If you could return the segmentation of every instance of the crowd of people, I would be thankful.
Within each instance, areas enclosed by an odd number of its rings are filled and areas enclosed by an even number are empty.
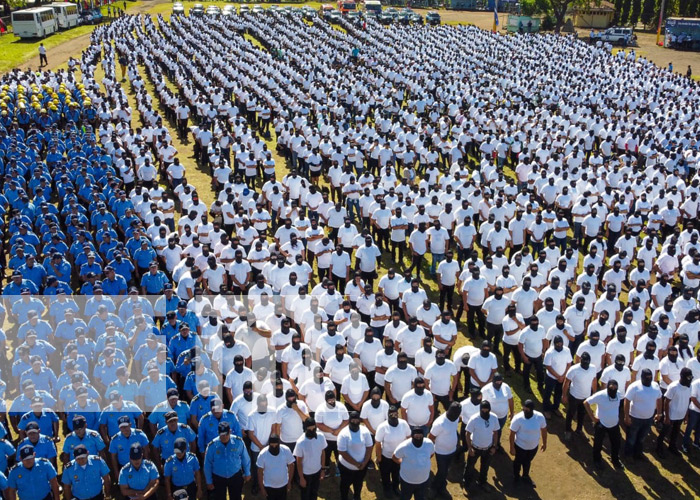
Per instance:
[[[304,500],[317,498],[322,480],[335,477],[340,499],[360,499],[369,470],[377,470],[385,498],[448,497],[448,471],[460,466],[462,491],[489,490],[489,464],[512,454],[513,482],[521,488],[536,487],[529,470],[538,451],[546,451],[550,419],[564,419],[566,444],[593,432],[592,464],[603,468],[602,446],[608,438],[612,466],[644,459],[645,440],[656,422],[656,454],[687,455],[700,446],[700,356],[698,352],[700,271],[697,83],[645,60],[559,35],[499,35],[464,26],[350,26],[342,32],[319,20],[309,24],[290,14],[268,12],[215,19],[124,16],[93,30],[89,46],[67,71],[11,72],[0,78],[0,152],[3,264],[9,279],[2,292],[2,401],[0,488],[10,498],[123,498],[238,498],[249,480],[250,494],[283,500],[297,486]],[[212,185],[191,185],[182,158],[191,155]],[[514,390],[528,393],[516,413]],[[199,195],[212,189],[214,202],[206,204]]]

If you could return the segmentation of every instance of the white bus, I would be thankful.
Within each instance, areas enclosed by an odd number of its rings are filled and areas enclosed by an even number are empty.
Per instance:
[[[58,24],[52,7],[37,7],[13,12],[11,17],[14,34],[21,38],[43,38],[50,34],[55,33],[58,29]]]
[[[68,29],[77,26],[80,18],[77,5],[73,3],[63,2],[55,2],[49,5],[53,8],[60,29]]]

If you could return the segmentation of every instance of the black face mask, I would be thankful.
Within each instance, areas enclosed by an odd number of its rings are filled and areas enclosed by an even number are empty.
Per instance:
[[[402,370],[407,368],[407,361],[405,360],[398,360],[397,363],[398,368]]]
[[[372,343],[374,337],[372,335],[368,335],[364,337],[365,342],[368,343]]]
[[[358,432],[360,428],[360,423],[358,422],[350,422],[348,426],[349,426],[349,429],[353,432]]]
[[[563,350],[563,344],[555,344],[554,349],[558,352],[562,352]]]
[[[376,409],[377,408],[379,408],[381,401],[380,399],[374,400],[376,399],[371,399],[371,406]]]
[[[652,381],[652,377],[650,376],[645,376],[643,375],[641,380],[643,385],[646,387],[652,386],[651,385]]]
[[[244,394],[244,399],[248,401],[248,402],[252,401],[252,396],[253,396],[252,392],[250,392],[244,391],[243,396]]]
[[[425,391],[425,387],[423,386],[416,386],[414,390],[417,395],[423,395]]]
[[[591,338],[589,341],[590,345],[593,346],[597,346],[599,342],[599,339],[597,338]]]
[[[692,375],[688,376],[681,376],[679,381],[680,385],[682,385],[685,387],[690,387],[691,383],[692,383],[693,379]]]
[[[234,367],[236,372],[240,374],[241,373],[243,372],[244,366],[243,364],[235,364]]]
[[[317,431],[314,429],[312,430],[306,430],[305,432],[305,436],[309,439],[315,439],[317,435]]]
[[[651,360],[654,359],[655,354],[655,350],[650,349],[646,349],[644,354],[644,358],[647,359]]]
[[[484,358],[488,358],[491,351],[483,349],[480,351],[481,356]]]
[[[581,359],[581,360],[580,364],[582,368],[586,370],[589,368],[590,364],[590,360],[588,359]]]
[[[527,408],[523,408],[523,413],[525,417],[525,418],[529,419],[533,416],[534,412],[532,409]]]
[[[611,399],[616,399],[618,391],[615,389],[608,387],[607,390],[608,397]]]
[[[294,399],[288,400],[290,399],[286,400],[286,405],[289,409],[290,408],[296,403],[296,400]]]
[[[388,422],[390,426],[395,427],[398,425],[399,421],[399,420],[397,416],[389,416],[388,418]]]
[[[279,454],[280,450],[279,444],[275,445],[276,446],[269,445],[268,449],[270,453],[274,456],[276,456]]]
[[[412,443],[416,448],[420,448],[422,446],[423,442],[423,437],[417,438],[413,437],[415,438],[412,438]]]
[[[275,389],[275,397],[279,398],[283,396],[284,392],[285,391],[281,388],[279,389]]]
[[[480,417],[485,420],[488,420],[490,416],[490,411],[486,411],[482,410],[480,412]]]
[[[674,363],[677,361],[678,355],[677,353],[673,353],[669,352],[667,355],[669,360],[670,361]]]
[[[444,365],[445,361],[445,357],[443,356],[437,356],[436,359],[436,364],[440,366]]]

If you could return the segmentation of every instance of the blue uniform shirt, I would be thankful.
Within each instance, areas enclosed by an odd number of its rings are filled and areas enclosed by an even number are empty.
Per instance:
[[[185,401],[178,401],[174,409],[173,409],[167,401],[163,401],[157,404],[153,409],[148,418],[148,421],[158,429],[165,426],[166,424],[164,416],[166,412],[175,411],[178,416],[179,422],[188,422],[190,409],[189,405]]]
[[[227,444],[222,443],[219,436],[216,438],[207,446],[204,463],[204,469],[205,479],[207,484],[213,484],[213,475],[229,478],[242,471],[244,476],[250,476],[250,466],[251,462],[243,440],[237,436],[231,435],[230,440]]]
[[[199,422],[204,415],[210,411],[211,407],[211,402],[212,398],[217,397],[216,394],[212,394],[205,398],[200,393],[193,397],[190,403],[190,416],[194,416],[196,421]]]
[[[130,448],[132,444],[137,443],[141,444],[142,447],[146,447],[149,445],[149,441],[145,433],[141,430],[132,428],[129,437],[124,436],[123,432],[119,432],[112,436],[109,447],[109,452],[117,455],[117,460],[120,466],[129,463]]]
[[[198,431],[198,442],[201,448],[205,449],[208,444],[218,436],[218,424],[221,422],[229,422],[231,433],[240,437],[242,437],[241,427],[235,414],[228,410],[223,410],[222,415],[217,419],[212,412],[210,412],[203,416],[199,422]]]
[[[93,399],[87,399],[85,407],[81,407],[77,400],[70,404],[67,409],[67,423],[68,427],[72,432],[73,428],[73,418],[77,415],[82,415],[86,420],[87,429],[98,430],[99,428],[99,421],[101,413],[100,407],[97,401]]]
[[[88,456],[86,466],[83,468],[74,460],[63,470],[62,481],[64,485],[71,485],[71,492],[73,496],[80,500],[93,498],[101,494],[103,489],[103,482],[102,477],[109,474],[109,468],[102,458],[98,456]]]
[[[93,430],[87,429],[82,439],[75,433],[75,431],[67,435],[64,441],[62,452],[69,454],[72,458],[73,454],[73,449],[77,446],[82,444],[87,448],[89,455],[97,455],[105,448],[105,444],[99,433]]]
[[[40,434],[38,442],[36,443],[32,443],[28,437],[20,442],[17,448],[16,458],[17,462],[21,462],[20,453],[21,448],[29,444],[33,444],[36,458],[42,458],[51,459],[57,456],[56,448],[51,438]]]
[[[118,421],[119,417],[125,415],[131,418],[132,427],[135,427],[137,420],[143,413],[141,409],[133,401],[124,401],[121,410],[114,407],[114,403],[105,408],[100,416],[100,425],[107,425],[109,435],[115,435],[119,430]]]
[[[52,409],[44,409],[38,417],[33,411],[25,413],[21,418],[18,424],[18,428],[21,430],[25,430],[28,423],[35,422],[39,425],[39,430],[41,434],[51,437],[55,436],[54,435],[53,423],[59,421],[58,415]]]
[[[152,444],[154,448],[159,448],[162,457],[170,457],[174,452],[174,443],[176,439],[182,437],[187,441],[189,451],[189,446],[197,437],[193,430],[187,425],[183,423],[178,423],[178,426],[175,432],[170,431],[167,427],[163,427],[158,430],[153,440]]]
[[[56,477],[57,473],[51,462],[45,459],[37,458],[34,465],[31,469],[27,469],[21,462],[11,470],[8,477],[8,486],[18,492],[18,495],[21,500],[44,500],[51,492],[51,488],[50,481]]]
[[[146,459],[143,459],[141,465],[137,470],[130,462],[121,469],[119,476],[118,485],[126,485],[126,486],[137,491],[143,491],[152,480],[158,479],[159,475],[157,468],[152,462]]]
[[[0,442],[0,472],[5,473],[7,472],[8,460],[9,457],[15,455],[16,451],[13,445],[8,441],[3,438]]]
[[[138,393],[138,385],[135,381],[131,380],[127,380],[126,384],[122,385],[118,379],[108,387],[107,394],[111,393],[112,391],[116,391],[122,396],[123,400],[134,401]]]
[[[195,481],[195,473],[201,469],[197,458],[193,453],[187,452],[181,461],[174,454],[169,458],[166,461],[164,465],[164,477],[171,477],[172,483],[176,488],[188,486]]]

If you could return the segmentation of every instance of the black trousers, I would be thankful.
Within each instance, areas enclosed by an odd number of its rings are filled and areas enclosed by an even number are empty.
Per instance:
[[[400,477],[399,475],[400,465],[393,461],[393,460],[382,455],[379,465],[382,485],[385,490],[390,489],[397,489],[400,483]]]
[[[327,440],[327,447],[325,450],[325,462],[322,467],[329,468],[331,461],[331,454],[335,454],[336,465],[338,463],[338,459],[337,442],[335,441]]]
[[[266,487],[265,490],[267,494],[267,500],[287,500],[287,491],[286,487],[278,488],[274,488]]]
[[[515,445],[515,457],[513,463],[513,473],[516,478],[520,477],[522,470],[522,476],[529,477],[531,464],[539,449],[536,446],[534,449],[528,450],[523,449],[517,445]]]
[[[412,255],[412,262],[410,268],[407,270],[412,273],[414,269],[416,269],[416,273],[415,273],[417,278],[420,279],[420,269],[425,257],[424,255]]]
[[[239,472],[228,478],[227,478],[213,474],[213,479],[214,489],[209,492],[209,500],[219,500],[225,498],[228,491],[228,498],[231,500],[241,500],[242,496],[243,480],[242,472]]]
[[[497,324],[486,322],[486,329],[487,333],[486,338],[491,342],[492,346],[492,352],[495,354],[499,352],[499,347],[503,337],[503,327],[501,324]]]
[[[585,415],[585,408],[583,404],[583,399],[574,398],[569,392],[568,398],[568,402],[566,416],[566,431],[571,432],[572,430],[572,423],[575,416],[576,418],[576,430],[578,431],[582,429]]]
[[[301,488],[301,500],[317,500],[320,482],[320,471],[316,473],[311,475],[304,474],[304,478],[306,482],[306,486]]]
[[[595,426],[594,431],[593,454],[593,458],[596,463],[602,461],[602,449],[605,436],[607,435],[610,441],[610,454],[612,462],[615,463],[619,461],[619,453],[621,445],[621,436],[619,424],[609,428],[605,427],[599,421]]]
[[[361,493],[365,476],[367,471],[366,467],[360,470],[352,470],[339,463],[340,477],[340,496],[341,500],[348,500],[350,488],[352,487],[354,500],[361,500]]]
[[[418,484],[409,483],[403,480],[401,480],[400,500],[411,500],[411,498],[418,500],[423,500],[426,498],[425,494],[427,489],[428,481]]]
[[[464,484],[468,487],[470,483],[472,475],[472,470],[475,468],[477,461],[480,461],[479,481],[484,484],[487,480],[487,476],[492,456],[489,449],[481,450],[474,448],[474,455],[467,453],[467,460],[464,468],[463,479]]]
[[[515,371],[520,371],[521,369],[522,361],[520,353],[517,345],[508,344],[504,342],[503,345],[503,357],[504,369],[505,373],[511,372],[510,357],[512,353],[514,363]]]
[[[445,310],[445,304],[451,310],[453,309],[453,305],[454,291],[455,285],[448,286],[443,284],[440,290],[439,301],[439,307],[441,311]]]
[[[669,424],[664,424],[658,436],[657,441],[657,450],[661,450],[666,436],[669,436],[669,441],[668,448],[671,450],[677,450],[677,444],[681,425],[683,422],[682,418],[681,420],[671,420]]]
[[[477,330],[476,321],[474,320],[478,320],[478,331],[480,336],[485,337],[485,325],[486,323],[485,316],[480,305],[468,305],[467,314],[467,326],[469,334],[473,338],[475,335]]]
[[[544,376],[543,356],[541,355],[536,358],[530,357],[529,359],[530,363],[524,363],[523,368],[523,379],[525,387],[528,389],[530,388],[530,372],[534,364],[537,382],[539,386],[543,386],[544,382]]]

